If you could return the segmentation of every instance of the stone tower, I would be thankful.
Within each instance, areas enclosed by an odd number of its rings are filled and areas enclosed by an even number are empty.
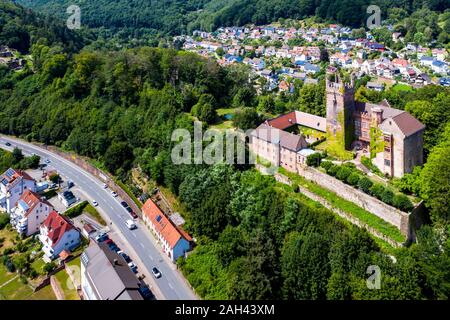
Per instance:
[[[345,83],[340,77],[335,67],[329,67],[327,71],[326,80],[326,105],[327,133],[329,138],[334,139],[346,149],[350,149],[350,147],[354,137],[354,131],[353,114],[355,110],[354,89],[354,78],[352,77],[350,83]]]

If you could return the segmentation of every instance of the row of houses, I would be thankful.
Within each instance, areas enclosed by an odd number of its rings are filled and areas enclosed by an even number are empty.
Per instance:
[[[44,259],[48,261],[55,259],[64,251],[69,251],[79,246],[80,242],[80,232],[68,218],[58,213],[50,203],[45,198],[36,192],[37,184],[35,180],[24,171],[10,168],[0,176],[0,208],[9,215],[11,224],[19,234],[27,237],[38,234],[38,238],[43,245]]]

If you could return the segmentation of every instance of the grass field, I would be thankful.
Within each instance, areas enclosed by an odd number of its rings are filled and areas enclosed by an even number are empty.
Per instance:
[[[31,263],[31,267],[40,275],[44,275],[46,273],[43,270],[44,265],[46,264],[42,258],[37,258],[36,260]]]
[[[55,276],[64,293],[65,297],[65,300],[80,300],[80,298],[74,286],[65,269],[59,271]]]
[[[1,262],[0,265],[0,286],[4,283],[8,281],[13,278],[16,274],[7,272],[6,268]]]
[[[97,210],[90,204],[89,204],[82,210],[85,212],[89,214],[93,218],[100,224],[104,226],[107,224]]]
[[[51,286],[49,285],[32,294],[29,298],[29,300],[55,300],[57,299],[55,295]]]
[[[392,88],[393,90],[398,91],[413,91],[413,88],[410,86],[406,84],[400,84],[399,83],[395,84]]]
[[[7,300],[26,300],[32,295],[33,291],[31,287],[27,284],[22,283],[19,277],[16,278],[6,285],[0,288],[0,299]]]

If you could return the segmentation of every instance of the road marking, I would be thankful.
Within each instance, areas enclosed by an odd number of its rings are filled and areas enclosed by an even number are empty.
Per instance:
[[[174,290],[174,289],[171,283],[169,282],[168,284],[171,289]]]
[[[144,244],[141,242],[140,244],[142,248],[145,248]]]
[[[154,261],[154,258],[150,255],[148,255],[151,260]]]

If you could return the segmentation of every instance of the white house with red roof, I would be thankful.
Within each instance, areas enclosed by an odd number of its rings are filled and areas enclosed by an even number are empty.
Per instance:
[[[70,251],[75,248],[80,244],[80,233],[68,218],[61,215],[57,211],[52,211],[42,225],[41,224],[39,239],[43,245],[44,257],[45,260],[52,260],[59,256],[60,253],[64,250]]]
[[[10,217],[12,226],[21,234],[28,236],[39,232],[41,224],[45,221],[52,210],[54,210],[53,206],[46,200],[31,190],[26,190],[21,196],[17,202],[15,207],[11,213]]]
[[[185,232],[177,227],[162,211],[151,199],[148,199],[142,208],[143,220],[146,226],[155,234],[162,245],[163,250],[174,263],[180,257],[184,256],[191,248],[192,238]]]
[[[25,172],[21,170],[15,170],[9,167],[0,177],[0,211],[6,211],[7,213],[11,213],[22,194],[27,190],[36,191],[36,181]]]

